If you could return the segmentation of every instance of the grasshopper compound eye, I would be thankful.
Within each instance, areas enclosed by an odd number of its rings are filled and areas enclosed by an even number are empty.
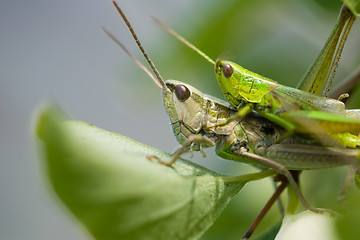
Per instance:
[[[175,86],[175,94],[178,99],[178,100],[183,101],[187,100],[190,96],[191,95],[190,91],[186,86],[182,84],[179,84]]]
[[[233,73],[233,69],[231,65],[227,63],[224,63],[222,67],[222,71],[225,78],[229,78],[231,77]]]

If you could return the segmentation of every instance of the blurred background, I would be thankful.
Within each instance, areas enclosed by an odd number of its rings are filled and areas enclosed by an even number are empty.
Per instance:
[[[47,184],[34,130],[37,109],[48,100],[55,101],[76,120],[81,120],[113,132],[119,133],[143,143],[167,152],[172,152],[179,146],[172,134],[158,87],[100,30],[103,26],[111,30],[140,60],[144,62],[132,38],[110,0],[104,1],[87,0],[71,1],[20,0],[16,1],[1,1],[0,6],[0,215],[0,239],[86,239],[90,238],[56,198]],[[223,98],[214,75],[212,66],[157,27],[149,20],[149,16],[155,16],[170,26],[214,59],[224,56],[255,72],[284,84],[294,87],[320,51],[335,23],[342,3],[338,0],[237,0],[221,1],[197,0],[134,0],[117,2],[124,10],[148,53],[165,79],[176,79],[190,84],[208,94]],[[246,185],[203,239],[239,239],[273,191],[270,181],[261,181]],[[328,199],[335,199],[345,169],[309,171],[303,174],[305,194],[314,205],[326,208],[334,203]],[[360,26],[356,21],[345,46],[335,80],[340,82],[359,65]],[[205,159],[195,152],[194,161],[218,172],[234,175],[254,169],[244,165],[223,160],[215,156],[214,149],[209,149]],[[264,221],[260,228],[267,229],[280,219],[275,207],[272,212]]]

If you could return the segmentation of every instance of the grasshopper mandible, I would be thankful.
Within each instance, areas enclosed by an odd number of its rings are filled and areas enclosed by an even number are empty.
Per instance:
[[[277,140],[277,144],[294,133],[312,134],[316,138],[321,141],[323,145],[333,146],[337,146],[341,145],[354,148],[360,146],[360,138],[357,136],[360,131],[360,120],[357,115],[354,117],[353,111],[346,110],[343,102],[337,100],[316,95],[310,92],[319,94],[321,91],[321,84],[325,79],[324,71],[330,69],[329,80],[324,84],[323,93],[326,92],[334,71],[340,54],[347,35],[343,36],[341,40],[342,44],[336,54],[338,58],[334,60],[333,65],[329,64],[328,58],[332,58],[335,51],[331,51],[336,47],[337,42],[345,24],[348,22],[345,32],[348,34],[355,17],[346,7],[342,7],[338,23],[324,48],[324,53],[317,58],[319,59],[325,55],[327,61],[315,61],[314,66],[310,70],[307,76],[300,85],[305,91],[298,89],[285,86],[265,77],[261,76],[246,69],[232,62],[223,60],[222,59],[215,61],[164,24],[153,18],[158,25],[189,47],[198,53],[214,66],[216,77],[222,91],[229,103],[240,110],[225,122],[222,124],[226,124],[234,119],[241,119],[253,110],[257,111],[261,115],[284,128],[287,131]],[[318,63],[325,63],[324,67]],[[332,139],[326,138],[330,134]],[[319,77],[313,78],[314,75]]]

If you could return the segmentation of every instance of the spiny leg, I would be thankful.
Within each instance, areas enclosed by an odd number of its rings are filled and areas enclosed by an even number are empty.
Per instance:
[[[269,167],[273,169],[287,178],[290,184],[293,188],[300,200],[306,209],[313,211],[313,212],[322,213],[323,211],[312,207],[306,200],[302,194],[297,184],[290,171],[284,166],[270,159],[251,153],[247,152],[247,150],[243,148],[233,153],[249,158],[261,164],[262,165]]]

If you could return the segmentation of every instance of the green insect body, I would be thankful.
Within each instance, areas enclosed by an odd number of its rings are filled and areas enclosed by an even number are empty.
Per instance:
[[[226,122],[229,122],[236,118],[241,119],[245,117],[251,110],[255,110],[264,117],[286,129],[285,133],[278,141],[280,142],[293,134],[297,132],[301,133],[305,132],[316,137],[320,136],[310,130],[311,125],[306,132],[305,127],[298,129],[297,120],[290,117],[292,116],[283,117],[281,113],[295,111],[299,112],[304,111],[304,120],[310,122],[316,121],[318,119],[306,119],[306,111],[316,111],[330,113],[333,115],[327,115],[330,119],[322,119],[323,125],[332,125],[326,123],[326,121],[333,122],[331,118],[339,115],[350,118],[355,118],[352,123],[344,122],[339,122],[338,131],[343,137],[349,126],[356,128],[351,131],[356,133],[348,136],[357,140],[360,127],[358,120],[360,115],[349,114],[344,105],[341,101],[319,96],[317,95],[324,95],[327,90],[336,67],[342,49],[355,17],[345,6],[341,9],[338,21],[326,44],[317,59],[300,85],[301,90],[281,85],[274,81],[252,72],[232,62],[222,60],[214,61],[204,53],[163,23],[156,19],[153,19],[159,26],[206,59],[209,62],[214,65],[215,75],[222,91],[229,103],[240,110]],[[333,138],[338,139],[335,132],[330,134]],[[327,80],[328,72],[330,77]],[[329,143],[332,141],[322,141]],[[335,50],[338,45],[339,49]]]
[[[252,72],[247,70],[236,64],[229,61],[217,61],[215,71],[218,82],[225,96],[231,105],[235,107],[240,108],[250,101],[252,108],[263,116],[285,128],[289,133],[284,135],[287,137],[294,132],[316,134],[314,131],[325,131],[332,134],[335,139],[338,139],[336,133],[342,134],[348,132],[356,135],[349,135],[350,138],[357,139],[357,135],[360,131],[360,119],[355,119],[348,117],[344,117],[346,113],[345,105],[341,101],[319,96],[293,88],[281,85],[277,83]],[[243,84],[251,87],[246,92],[242,92],[242,88],[238,86]],[[257,96],[255,100],[248,101],[247,99],[251,92],[255,93],[251,95]],[[316,124],[321,128],[316,128],[310,124]],[[239,114],[239,118],[243,117],[245,113]],[[266,88],[267,84],[271,86]]]
[[[184,144],[192,135],[198,134],[210,139],[214,143],[210,145],[205,145],[201,142],[195,142],[189,150],[197,151],[204,147],[210,147],[216,145],[216,153],[223,158],[258,165],[259,163],[249,158],[244,158],[243,151],[247,151],[270,159],[275,162],[279,163],[288,169],[298,170],[333,167],[344,165],[355,160],[355,157],[360,154],[360,150],[354,150],[348,151],[344,149],[347,154],[342,155],[341,151],[332,151],[338,148],[328,148],[318,145],[314,142],[302,144],[307,141],[296,135],[280,144],[274,144],[283,134],[284,130],[272,122],[258,115],[248,114],[240,123],[237,119],[224,125],[217,125],[230,117],[236,114],[236,110],[223,101],[205,94],[190,85],[174,80],[167,80],[166,83],[167,88],[162,89],[163,100],[167,111],[174,134],[180,144]],[[309,149],[308,154],[304,154],[305,149]],[[177,92],[176,89],[183,89]],[[299,151],[295,151],[298,147]]]
[[[319,96],[293,88],[281,85],[274,81],[245,69],[235,63],[228,61],[217,61],[215,68],[215,74],[221,89],[227,99],[232,106],[237,107],[241,106],[245,102],[258,104],[257,108],[262,112],[261,108],[270,112],[284,112],[294,110],[316,110],[341,114],[344,114],[345,110],[345,106],[341,101]]]

